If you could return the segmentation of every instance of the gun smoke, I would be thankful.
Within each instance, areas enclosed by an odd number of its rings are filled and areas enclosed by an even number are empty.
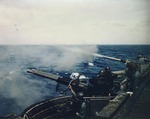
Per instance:
[[[64,71],[71,71],[75,70],[75,66],[80,63],[84,61],[92,61],[93,57],[89,54],[98,52],[97,51],[97,47],[95,46],[71,46],[73,47],[68,46],[64,48],[64,46],[0,46],[0,63],[0,100],[1,102],[0,115],[6,115],[14,112],[19,114],[20,113],[26,108],[32,104],[41,100],[43,100],[47,97],[51,97],[55,95],[55,90],[50,87],[48,87],[48,83],[49,84],[55,83],[45,79],[40,80],[36,79],[37,77],[32,76],[26,72],[26,69],[32,67],[41,69],[45,67],[48,69],[52,67],[54,71],[55,70],[60,71],[66,70]],[[87,53],[84,52],[89,52]]]

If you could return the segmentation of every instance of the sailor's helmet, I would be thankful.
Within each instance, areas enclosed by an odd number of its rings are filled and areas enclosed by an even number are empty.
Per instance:
[[[79,79],[82,79],[80,80],[85,79],[87,78],[83,75],[80,75]]]
[[[111,70],[112,69],[108,66],[105,67],[105,72],[110,72]]]
[[[72,78],[73,80],[78,79],[80,74],[76,72],[74,74],[73,72],[70,76],[71,80]]]
[[[104,75],[104,70],[100,70],[99,73],[99,75],[102,75],[100,76]]]
[[[86,83],[86,81],[87,77],[83,75],[80,75],[79,77],[79,81],[85,83]]]

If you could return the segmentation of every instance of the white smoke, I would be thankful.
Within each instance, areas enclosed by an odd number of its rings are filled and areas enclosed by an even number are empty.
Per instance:
[[[96,52],[97,52],[97,48],[94,46],[82,46],[84,47],[80,46],[76,47],[71,46],[73,47],[69,47],[65,48],[67,47],[63,48],[65,47],[60,47],[60,49],[62,52],[62,56],[57,59],[55,63],[56,64],[57,64],[56,68],[59,70],[70,70],[78,64],[82,62],[87,61],[89,62],[93,60],[92,54]]]
[[[26,72],[26,69],[30,67],[34,67],[38,68],[43,67],[47,67],[54,66],[55,70],[60,70],[58,71],[67,70],[73,70],[75,66],[83,61],[91,61],[93,57],[94,56],[90,55],[90,54],[98,52],[96,46],[67,46],[67,48],[63,46],[4,46],[0,46],[1,49],[0,52],[0,101],[2,98],[6,99],[5,102],[1,104],[0,115],[18,111],[19,114],[22,111],[27,107],[32,104],[36,102],[44,99],[45,97],[49,97],[55,94],[55,89],[51,89],[49,88],[54,88],[46,85],[53,83],[55,83],[50,81],[43,78],[40,80],[37,79]],[[14,100],[13,104],[9,105],[10,100]],[[7,110],[2,110],[5,109]]]
[[[74,66],[84,61],[89,61],[89,62],[93,60],[93,58],[92,54],[96,53],[97,51],[97,47],[94,45],[90,45],[92,46],[52,46],[52,47],[51,51],[50,48],[48,46],[44,47],[44,46],[31,47],[23,48],[21,49],[24,54],[23,53],[23,57],[27,58],[29,61],[32,60],[38,60],[38,63],[34,64],[31,64],[38,67],[39,65],[48,66],[55,66],[55,69],[60,71],[63,70],[69,70],[73,69]]]
[[[0,76],[0,98],[4,98],[5,99],[5,103],[3,104],[1,104],[1,109],[5,107],[9,108],[6,110],[3,110],[3,113],[0,111],[0,116],[2,113],[6,114],[14,112],[18,113],[30,105],[34,103],[43,99],[45,95],[46,96],[50,96],[50,95],[52,91],[48,89],[45,87],[43,86],[46,86],[46,82],[42,81],[35,80],[29,79],[24,75],[23,76],[23,71],[22,69],[18,69],[15,67],[13,68],[8,66],[7,68],[3,68],[3,72],[1,69]],[[11,102],[12,100],[11,105],[7,105]],[[8,110],[10,108],[12,108],[12,110]],[[20,109],[22,110],[18,110],[18,108]],[[15,107],[10,107],[13,106]],[[28,75],[27,73],[26,75]]]

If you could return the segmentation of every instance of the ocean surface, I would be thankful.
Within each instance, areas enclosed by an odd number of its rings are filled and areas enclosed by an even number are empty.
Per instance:
[[[30,45],[14,46],[16,45],[10,46],[5,46],[1,45],[0,48],[0,103],[1,101],[0,110],[0,115],[2,116],[7,115],[11,113],[15,113],[20,114],[24,109],[33,104],[39,101],[60,95],[59,93],[55,91],[56,85],[57,83],[48,79],[33,75],[26,72],[28,68],[35,68],[44,71],[67,77],[73,72],[78,72],[90,78],[95,77],[99,71],[104,69],[106,66],[110,66],[112,70],[122,70],[127,66],[123,63],[116,61],[109,60],[101,57],[97,57],[92,54],[100,54],[121,59],[126,59],[136,61],[138,55],[142,54],[150,56],[150,45],[74,45],[68,46],[40,45]]]

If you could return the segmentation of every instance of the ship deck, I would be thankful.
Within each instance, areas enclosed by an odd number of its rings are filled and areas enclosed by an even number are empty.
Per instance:
[[[136,101],[127,117],[124,119],[150,119],[150,110],[149,112],[150,106],[150,74],[148,80],[149,81],[147,81],[145,86],[140,96]]]

